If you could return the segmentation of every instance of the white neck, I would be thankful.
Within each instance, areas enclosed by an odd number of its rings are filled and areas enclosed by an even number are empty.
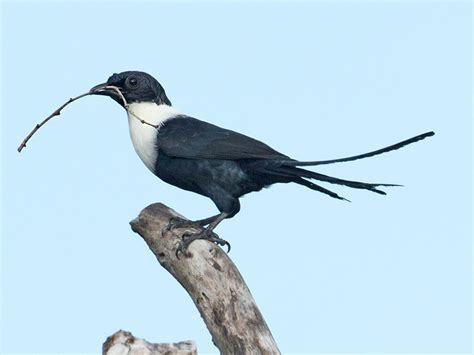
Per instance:
[[[171,106],[165,105],[158,105],[153,102],[135,102],[128,105],[128,116],[130,135],[135,150],[140,158],[150,171],[154,172],[154,167],[158,154],[156,147],[156,142],[158,129],[156,128],[141,122],[143,120],[152,125],[159,125],[172,118],[181,114],[176,109]]]

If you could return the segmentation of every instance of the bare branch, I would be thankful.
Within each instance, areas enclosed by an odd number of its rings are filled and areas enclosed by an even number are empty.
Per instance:
[[[133,112],[128,110],[129,105],[120,89],[117,86],[108,85],[98,89],[92,90],[86,93],[77,96],[70,99],[58,108],[50,115],[41,122],[37,124],[29,134],[25,138],[17,149],[18,152],[21,152],[22,150],[33,135],[45,124],[52,118],[60,115],[62,110],[68,105],[73,102],[83,97],[90,95],[96,94],[103,91],[112,90],[116,92],[122,100],[125,110],[130,113],[133,117],[137,119],[142,123],[158,129],[161,125],[155,125],[148,122],[141,118]]]
[[[86,93],[84,93],[73,98],[71,98],[57,109],[50,115],[47,117],[41,122],[37,124],[34,128],[26,137],[22,142],[18,148],[17,147],[18,152],[21,152],[24,147],[26,147],[26,145],[30,138],[46,123],[52,118],[56,116],[60,116],[61,110],[71,103],[85,96],[93,94],[90,91]]]
[[[192,341],[184,341],[177,343],[167,343],[155,344],[147,342],[146,340],[135,337],[129,332],[120,330],[108,337],[106,341],[103,345],[102,354],[105,355],[145,355],[143,354],[152,355],[197,355],[197,351],[196,344]]]
[[[130,223],[133,230],[143,238],[160,263],[186,290],[195,304],[212,336],[212,340],[222,354],[279,354],[278,348],[267,325],[239,271],[225,252],[212,243],[198,239],[190,245],[186,257],[179,259],[175,256],[177,246],[181,241],[181,234],[186,231],[197,231],[193,228],[167,231],[167,227],[171,218],[176,217],[184,218],[163,204],[157,203],[149,206],[143,210],[137,218]]]

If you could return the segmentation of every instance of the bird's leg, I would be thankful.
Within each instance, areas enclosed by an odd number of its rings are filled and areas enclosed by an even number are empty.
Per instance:
[[[224,212],[220,214],[200,221],[206,221],[206,222],[212,218],[213,220],[209,223],[208,227],[198,232],[194,233],[187,232],[183,234],[182,241],[178,246],[176,250],[176,255],[179,259],[179,252],[186,254],[187,249],[192,242],[196,240],[201,239],[206,240],[221,246],[227,246],[228,250],[226,251],[229,252],[230,250],[230,244],[226,241],[222,239],[216,234],[213,231],[219,223],[230,215]]]
[[[196,228],[203,227],[210,224],[220,216],[220,214],[209,217],[194,221],[193,221],[178,217],[175,217],[171,218],[166,228],[164,229],[168,232],[179,228]]]

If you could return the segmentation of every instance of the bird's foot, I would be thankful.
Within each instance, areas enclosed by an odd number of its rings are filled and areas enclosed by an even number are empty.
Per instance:
[[[220,238],[217,234],[207,229],[205,229],[199,232],[195,233],[186,232],[182,236],[182,240],[179,244],[176,250],[176,256],[179,260],[179,252],[185,255],[189,246],[193,241],[201,239],[202,240],[206,240],[220,246],[227,246],[227,252],[229,252],[231,248],[230,243],[225,240]]]
[[[198,221],[193,221],[178,217],[174,217],[169,220],[167,227],[166,226],[164,230],[167,232],[171,232],[175,229],[184,228],[197,228],[201,227],[201,226]]]

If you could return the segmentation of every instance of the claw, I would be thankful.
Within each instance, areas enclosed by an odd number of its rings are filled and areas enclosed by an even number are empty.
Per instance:
[[[202,231],[195,233],[191,233],[187,232],[182,235],[182,242],[180,242],[176,250],[175,255],[179,260],[179,253],[186,255],[187,250],[190,244],[194,241],[199,239],[206,240],[220,246],[227,246],[227,253],[230,251],[231,247],[230,243],[225,240],[220,238],[213,232],[206,229]]]
[[[179,258],[180,260],[179,254],[180,252],[184,254],[185,254],[186,251],[185,250],[183,251],[182,243],[179,243],[179,244],[175,252],[175,254],[178,260]]]
[[[196,223],[193,221],[188,220],[178,217],[174,217],[169,220],[168,224],[164,229],[165,232],[170,232],[174,230],[175,229],[182,228],[186,228],[197,227]]]
[[[214,243],[219,245],[222,246],[226,246],[227,248],[227,253],[229,253],[231,249],[231,246],[229,242],[223,239],[219,238],[218,237],[219,241],[214,241]]]

